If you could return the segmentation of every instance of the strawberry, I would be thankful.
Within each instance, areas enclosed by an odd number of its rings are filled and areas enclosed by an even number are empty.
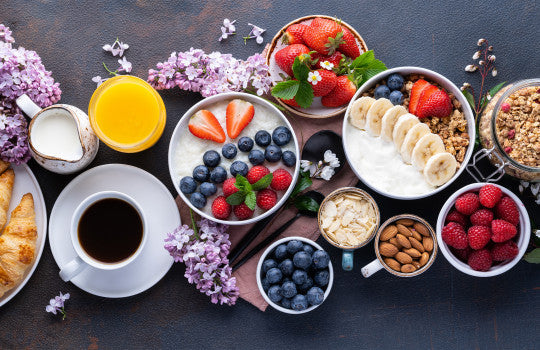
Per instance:
[[[329,56],[326,55],[322,55],[318,53],[315,53],[311,55],[312,61],[318,60],[315,64],[316,69],[317,68],[325,68],[320,64],[326,61],[332,63],[334,68],[336,68],[339,66],[340,62],[344,57],[344,56],[341,52],[337,51],[335,53]]]
[[[263,189],[257,193],[256,200],[257,204],[260,208],[264,210],[268,210],[275,206],[277,202],[277,196],[276,192],[270,189]]]
[[[456,210],[465,215],[471,215],[479,208],[480,204],[478,197],[476,193],[469,192],[462,195],[457,198],[455,205]]]
[[[331,71],[324,69],[320,69],[315,72],[318,72],[322,79],[317,82],[311,82],[312,88],[313,88],[314,96],[326,96],[329,92],[333,90],[337,83],[337,77],[335,73]]]
[[[256,183],[258,181],[265,176],[270,173],[269,169],[266,167],[262,165],[256,165],[250,169],[246,177],[249,183],[252,184]]]
[[[467,217],[462,214],[456,210],[452,210],[446,217],[445,224],[447,224],[450,222],[454,222],[458,223],[463,227],[467,227],[468,223]]]
[[[479,271],[488,271],[492,264],[492,258],[490,252],[486,248],[481,250],[472,251],[468,259],[468,263],[470,267],[474,270]]]
[[[286,170],[281,168],[276,170],[273,173],[273,177],[270,185],[272,189],[280,191],[282,190],[286,190],[290,185],[292,181],[292,177],[290,173]]]
[[[492,235],[492,241],[496,243],[504,242],[513,238],[517,233],[517,229],[514,225],[504,220],[498,219],[492,221],[491,225]]]
[[[505,195],[499,202],[496,206],[495,211],[496,209],[496,214],[499,219],[505,220],[516,226],[519,224],[520,218],[519,211],[515,202],[509,197]]]
[[[356,92],[356,87],[354,83],[350,80],[345,75],[337,77],[337,85],[331,92],[324,96],[322,98],[321,102],[323,106],[328,107],[338,107],[348,103],[352,98]]]
[[[287,100],[281,99],[282,103],[283,102],[288,105],[295,107],[300,107],[296,101],[295,98]]]
[[[234,178],[229,178],[226,180],[224,182],[222,187],[223,193],[225,197],[229,197],[231,194],[236,193],[239,189],[235,186],[236,180],[236,178],[232,177]]]
[[[467,237],[464,228],[459,224],[454,222],[450,222],[450,223],[443,227],[441,235],[444,242],[450,246],[457,249],[464,249],[469,247]]]
[[[234,99],[227,105],[226,112],[226,124],[227,132],[230,138],[234,139],[238,137],[242,130],[250,123],[253,118],[255,112],[254,107],[251,103],[240,99]]]
[[[483,226],[473,226],[468,229],[467,236],[470,247],[476,250],[484,248],[491,239],[491,231],[489,227]]]
[[[415,82],[413,86],[410,94],[409,111],[411,113],[416,115],[416,111],[419,100],[423,90],[430,86],[432,84],[430,84],[426,81],[422,79],[419,79],[419,80]]]
[[[452,104],[450,98],[447,93],[443,90],[439,90],[428,96],[425,101],[420,100],[416,111],[416,115],[420,118],[431,117],[443,118],[449,116],[452,112]]]
[[[308,47],[302,44],[293,44],[286,47],[276,52],[275,57],[276,64],[284,71],[290,76],[293,77],[294,75],[292,70],[292,66],[296,57],[300,56],[304,54],[307,54],[311,51]]]
[[[231,205],[226,202],[226,200],[225,196],[218,196],[212,203],[211,210],[212,208],[212,213],[216,219],[227,220],[230,215],[232,210]]]
[[[479,198],[480,202],[484,207],[489,208],[493,208],[498,203],[502,196],[502,191],[499,187],[489,184],[482,187],[479,192]]]
[[[427,101],[431,96],[439,90],[436,86],[430,84],[430,85],[425,88],[421,93],[418,101],[418,105],[416,111],[418,117],[418,113],[420,113],[421,108]]]
[[[299,24],[294,24],[289,26],[286,30],[282,38],[282,42],[287,45],[300,44],[304,44],[302,37],[304,32],[308,29],[308,26],[304,24],[298,23]]]
[[[214,141],[220,143],[225,142],[226,138],[224,131],[219,122],[216,118],[213,113],[207,110],[200,110],[191,117],[189,122],[188,127],[191,133],[195,136],[199,138]]]
[[[316,18],[311,23],[308,28],[302,35],[304,43],[312,49],[324,55],[332,55],[342,41],[343,32],[340,25],[336,21],[323,18]]]
[[[339,50],[347,56],[354,59],[360,56],[360,51],[355,38],[352,32],[343,26],[341,26],[343,33],[342,41],[344,42],[339,45]]]
[[[243,220],[247,219],[253,216],[254,212],[244,203],[241,204],[236,206],[234,206],[233,211],[235,215],[238,219]]]
[[[491,211],[487,209],[480,209],[472,214],[470,217],[470,222],[471,220],[472,225],[477,225],[490,227],[494,216],[492,211]]]
[[[493,246],[491,250],[491,254],[494,261],[504,261],[510,259],[512,259],[518,255],[519,249],[516,243],[512,241],[508,241],[503,243],[498,243]]]

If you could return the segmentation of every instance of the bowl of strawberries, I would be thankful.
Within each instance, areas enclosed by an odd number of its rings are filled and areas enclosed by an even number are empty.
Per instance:
[[[470,275],[480,277],[489,277],[498,275],[507,271],[517,264],[524,254],[528,246],[530,238],[530,221],[526,208],[517,196],[509,190],[499,185],[487,183],[475,183],[464,187],[456,192],[447,200],[439,214],[436,229],[440,250],[448,261],[459,270]]]
[[[318,15],[313,15],[299,18],[285,25],[274,37],[266,54],[266,58],[274,85],[271,93],[283,107],[295,114],[311,118],[326,118],[343,113],[359,86],[367,80],[366,70],[378,72],[386,69],[383,63],[375,59],[372,51],[368,51],[367,47],[363,39],[356,30],[346,23],[333,17]]]

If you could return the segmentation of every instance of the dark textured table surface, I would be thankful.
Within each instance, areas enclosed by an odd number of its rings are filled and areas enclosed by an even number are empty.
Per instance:
[[[184,267],[177,263],[156,286],[137,296],[116,300],[93,296],[61,281],[48,243],[38,267],[26,287],[11,301],[0,309],[0,348],[102,348],[322,348],[335,347],[377,349],[405,348],[409,349],[440,348],[471,349],[531,349],[539,347],[540,277],[538,267],[522,261],[509,272],[494,278],[473,278],[454,269],[441,254],[430,270],[418,277],[407,279],[380,272],[367,280],[360,275],[360,267],[375,258],[371,245],[356,252],[354,272],[344,272],[338,268],[333,289],[327,301],[316,311],[299,316],[285,315],[270,308],[264,314],[242,300],[232,307],[214,305],[183,278]],[[462,68],[470,62],[478,38],[485,37],[495,46],[499,74],[492,82],[512,81],[540,76],[538,37],[540,33],[539,4],[535,0],[505,1],[402,2],[360,1],[167,1],[28,1],[2,0],[0,6],[0,21],[12,28],[17,44],[37,51],[62,88],[62,101],[86,109],[95,85],[90,79],[97,74],[105,76],[100,62],[117,63],[100,47],[118,37],[131,45],[127,57],[134,65],[133,74],[146,78],[147,70],[168,57],[172,51],[183,51],[192,47],[231,53],[243,59],[263,48],[251,40],[245,46],[240,37],[249,31],[248,21],[266,29],[265,42],[284,24],[298,17],[316,13],[338,16],[356,28],[363,36],[369,48],[390,67],[405,65],[421,66],[441,73],[459,85],[465,81],[478,84],[478,76],[467,75]],[[175,91],[162,93],[169,116],[165,132],[154,148],[137,154],[122,154],[102,146],[92,166],[109,163],[123,163],[137,166],[154,174],[174,193],[167,167],[167,146],[175,124],[190,106],[201,99],[200,94]],[[397,201],[375,195],[384,219],[398,213],[411,212],[425,217],[434,225],[440,207],[449,195],[472,180],[466,173],[448,188],[429,200]],[[57,175],[44,170],[31,160],[30,164],[42,187],[49,213],[60,191],[74,177]],[[49,299],[60,291],[72,293],[67,305],[68,317],[64,322],[43,310]],[[237,20],[237,36],[219,44],[220,25],[224,17]],[[526,197],[529,214],[540,222],[539,207]],[[321,240],[321,244],[330,252],[334,263],[339,264],[340,252]],[[505,178],[502,184],[517,192],[517,182]]]

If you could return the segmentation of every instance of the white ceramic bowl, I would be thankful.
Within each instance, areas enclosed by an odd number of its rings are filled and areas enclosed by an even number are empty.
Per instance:
[[[168,163],[171,179],[177,192],[185,203],[194,211],[203,217],[216,222],[229,225],[243,225],[256,222],[270,215],[280,208],[286,201],[293,189],[296,183],[299,172],[300,160],[300,153],[297,138],[291,125],[285,116],[273,105],[266,100],[251,94],[236,92],[229,92],[216,95],[206,98],[192,106],[182,117],[176,126],[171,137],[168,154]],[[186,196],[180,191],[178,177],[175,172],[174,161],[176,148],[184,131],[188,129],[188,124],[191,117],[200,109],[206,109],[213,105],[222,101],[232,100],[238,98],[248,101],[255,106],[262,105],[280,118],[283,124],[291,130],[293,137],[294,149],[296,156],[296,164],[294,170],[291,170],[292,174],[292,180],[291,185],[273,208],[259,215],[246,220],[220,220],[194,207]],[[201,165],[203,154],[201,154]],[[212,203],[207,203],[208,207]]]
[[[448,199],[443,206],[439,214],[436,227],[437,239],[440,249],[447,261],[460,271],[469,275],[479,277],[489,277],[501,274],[509,270],[518,263],[524,254],[529,244],[531,228],[530,221],[526,208],[520,199],[512,192],[504,187],[496,184],[491,184],[498,187],[502,190],[503,194],[509,196],[517,205],[520,215],[520,220],[516,243],[519,249],[518,255],[513,259],[491,267],[488,271],[477,271],[470,268],[468,264],[460,260],[451,252],[449,246],[442,240],[442,228],[444,227],[445,219],[449,212],[454,206],[456,199],[461,195],[468,192],[478,192],[481,187],[488,183],[475,183],[466,186],[457,191],[451,196]]]
[[[292,314],[299,314],[306,313],[315,309],[322,304],[311,306],[306,309],[302,311],[297,311],[290,309],[285,308],[271,301],[264,290],[262,286],[261,273],[262,265],[268,254],[274,250],[277,246],[283,243],[286,243],[292,240],[298,240],[311,245],[318,250],[324,250],[320,245],[313,241],[303,237],[292,236],[290,237],[286,237],[279,240],[270,245],[264,252],[260,258],[257,267],[256,273],[257,285],[261,294],[267,303],[277,310],[285,313]],[[324,300],[326,300],[331,290],[333,284],[334,274],[332,264],[330,260],[328,268],[329,270],[329,281],[324,294]]]
[[[424,68],[407,66],[389,69],[376,75],[363,84],[352,99],[347,109],[343,123],[342,137],[344,149],[347,160],[353,171],[362,182],[375,191],[385,196],[392,198],[406,200],[413,200],[427,197],[437,193],[448,187],[451,183],[457,179],[464,170],[472,155],[474,147],[474,141],[476,136],[476,132],[473,112],[460,89],[449,80],[438,73]],[[466,119],[470,143],[461,166],[453,177],[445,184],[436,188],[432,191],[417,195],[401,195],[386,191],[372,184],[361,176],[359,170],[355,168],[351,161],[348,147],[347,136],[347,129],[353,127],[348,121],[349,115],[353,102],[363,94],[376,85],[379,81],[383,80],[392,73],[398,73],[403,75],[416,74],[423,75],[427,80],[438,84],[447,91],[453,94],[461,104]]]

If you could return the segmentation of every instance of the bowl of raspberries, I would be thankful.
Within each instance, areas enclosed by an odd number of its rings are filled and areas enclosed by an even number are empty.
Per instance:
[[[308,312],[318,307],[328,296],[332,287],[334,274],[329,255],[320,245],[308,239],[301,237],[286,237],[275,242],[266,249],[260,259],[257,268],[257,284],[260,292],[268,304],[279,311],[290,314],[299,314]]]
[[[517,264],[524,254],[529,243],[530,235],[530,220],[526,209],[518,197],[509,190],[499,185],[486,183],[476,183],[464,187],[453,194],[445,203],[438,217],[436,230],[440,249],[447,260],[460,271],[473,276],[482,277],[488,277],[498,275],[507,271]]]

